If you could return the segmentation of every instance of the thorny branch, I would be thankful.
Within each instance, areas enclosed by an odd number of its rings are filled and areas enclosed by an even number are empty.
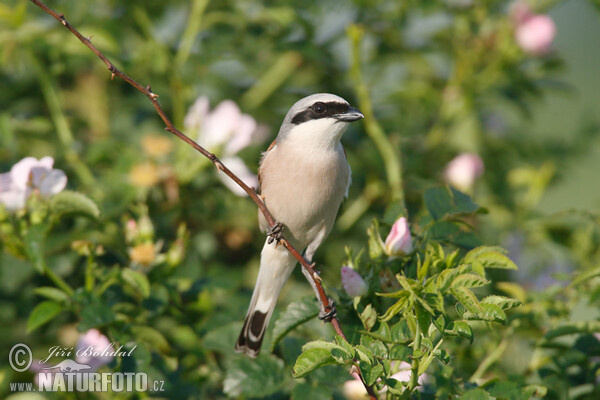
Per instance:
[[[152,92],[150,85],[145,87],[121,71],[101,52],[95,46],[90,39],[84,36],[71,25],[65,18],[63,13],[58,13],[47,6],[39,0],[30,0],[36,5],[60,22],[87,47],[102,60],[112,74],[111,79],[118,77],[146,95],[165,124],[165,129],[181,139],[210,160],[214,164],[218,171],[225,173],[245,191],[257,205],[270,226],[273,226],[276,222],[263,201],[257,193],[255,189],[248,186],[218,159],[218,157],[195,142],[175,127],[158,102],[158,95]],[[333,308],[319,278],[318,274],[313,267],[283,236],[278,242],[288,250],[309,273],[318,290],[320,299],[326,311],[331,311]],[[358,368],[353,368],[359,375],[371,399],[378,399],[372,387],[367,385]],[[330,321],[338,335],[347,340],[335,315]]]

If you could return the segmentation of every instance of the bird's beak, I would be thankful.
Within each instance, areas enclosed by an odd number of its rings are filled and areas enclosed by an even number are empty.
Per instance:
[[[358,109],[351,107],[349,107],[349,108],[346,112],[342,114],[338,114],[334,116],[338,121],[349,122],[353,122],[361,119],[365,117],[364,116]]]

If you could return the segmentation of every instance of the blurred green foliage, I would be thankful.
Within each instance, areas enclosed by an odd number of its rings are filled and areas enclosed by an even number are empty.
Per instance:
[[[565,169],[586,154],[599,132],[597,120],[586,120],[568,132],[570,140],[529,136],[518,127],[531,117],[532,107],[548,93],[569,90],[560,80],[567,61],[554,51],[539,57],[525,54],[515,42],[508,2],[495,0],[400,1],[358,0],[352,2],[287,0],[268,5],[260,1],[157,0],[48,1],[121,69],[153,90],[177,127],[182,127],[187,110],[199,95],[209,96],[212,104],[231,98],[273,138],[288,108],[301,97],[318,91],[340,94],[365,113],[364,125],[353,125],[343,138],[354,180],[332,233],[315,257],[328,292],[336,298],[340,320],[351,345],[334,338],[331,326],[316,321],[312,292],[299,270],[284,289],[260,356],[254,361],[232,352],[250,296],[264,239],[257,229],[255,205],[225,189],[210,163],[168,134],[146,98],[122,81],[112,81],[104,65],[56,21],[26,0],[5,0],[0,6],[0,172],[5,172],[24,156],[52,156],[69,178],[68,191],[48,201],[32,196],[25,211],[0,211],[0,343],[3,358],[16,342],[31,344],[35,358],[44,358],[52,345],[73,346],[79,333],[95,327],[127,349],[137,345],[132,358],[115,359],[105,370],[149,372],[151,379],[164,379],[166,392],[154,395],[171,398],[341,398],[351,359],[358,357],[362,374],[390,397],[404,390],[389,378],[401,359],[428,376],[418,389],[415,375],[404,395],[419,398],[507,398],[594,399],[599,397],[600,340],[600,235],[598,210],[567,210],[546,216],[537,208],[545,193],[563,178]],[[444,168],[458,153],[478,153],[486,170],[467,195],[444,186]],[[378,245],[400,215],[408,216],[416,243],[414,253],[390,261]],[[352,300],[339,286],[339,269],[350,263],[368,282],[369,294]],[[17,374],[4,361],[0,370],[0,398],[10,395],[9,382],[33,380],[32,373]],[[240,155],[254,171],[266,142],[245,148]],[[560,1],[533,1],[535,12],[545,12]],[[517,114],[517,123],[507,123],[500,109]],[[112,398],[109,392],[88,397]]]

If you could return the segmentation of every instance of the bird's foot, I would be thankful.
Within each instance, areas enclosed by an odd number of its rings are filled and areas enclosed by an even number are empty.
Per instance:
[[[278,245],[283,236],[284,227],[282,223],[278,222],[277,222],[267,230],[267,235],[268,239],[267,243],[270,244],[275,240]]]
[[[337,315],[337,311],[335,305],[335,303],[332,298],[328,297],[329,303],[330,304],[326,307],[322,307],[322,309],[319,313],[318,318],[323,321],[326,322],[331,322]]]

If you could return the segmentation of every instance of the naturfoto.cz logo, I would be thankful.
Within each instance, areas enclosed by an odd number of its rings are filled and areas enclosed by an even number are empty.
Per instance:
[[[65,359],[55,364],[48,364],[49,358],[56,356],[72,356],[72,349],[55,346],[49,349],[49,356],[37,363],[41,366],[48,363],[47,367],[37,368],[36,373],[36,385],[30,382],[26,383],[20,383],[16,382],[10,383],[10,391],[17,392],[128,392],[164,391],[164,381],[155,380],[149,383],[147,373],[141,372],[95,372],[90,364],[79,363],[70,359]],[[9,353],[9,364],[16,372],[23,372],[31,368],[33,361],[31,349],[26,344],[20,343],[13,346]],[[123,351],[121,346],[116,349],[112,342],[107,348],[97,351],[91,347],[78,349],[75,355],[79,357],[130,357],[136,346],[127,352]]]

